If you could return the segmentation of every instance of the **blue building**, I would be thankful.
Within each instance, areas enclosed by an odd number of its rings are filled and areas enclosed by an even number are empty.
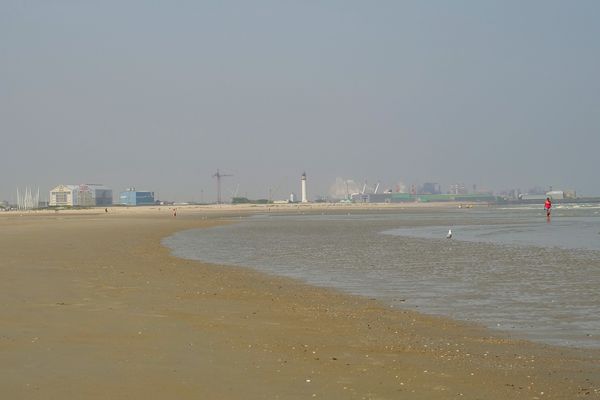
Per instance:
[[[119,203],[123,205],[128,205],[132,206],[141,205],[151,205],[155,203],[154,192],[144,191],[138,191],[134,188],[130,188],[125,191],[120,193],[119,199]]]

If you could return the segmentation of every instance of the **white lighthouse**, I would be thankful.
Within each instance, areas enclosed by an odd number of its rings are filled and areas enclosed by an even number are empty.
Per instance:
[[[307,198],[306,179],[306,174],[304,171],[301,177],[301,201],[302,203],[306,203],[308,202]]]

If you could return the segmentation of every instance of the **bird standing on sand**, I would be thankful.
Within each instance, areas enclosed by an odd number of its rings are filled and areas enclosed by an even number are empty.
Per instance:
[[[450,228],[447,234],[446,238],[449,239],[452,237],[452,232]]]

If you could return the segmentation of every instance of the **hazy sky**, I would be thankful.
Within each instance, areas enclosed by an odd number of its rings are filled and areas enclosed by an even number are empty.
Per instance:
[[[382,188],[402,183],[440,182],[444,188],[457,181],[500,190],[536,186],[576,189],[582,195],[600,195],[600,1],[282,1],[0,1],[0,199],[15,199],[16,186],[39,186],[43,192],[60,183],[105,183],[117,192],[129,186],[156,191],[162,199],[214,201],[216,196],[215,170],[235,175],[223,180],[223,194],[228,197],[239,185],[238,194],[266,198],[271,186],[274,199],[300,192],[300,174],[307,171],[310,197],[328,192],[336,177],[382,183]]]

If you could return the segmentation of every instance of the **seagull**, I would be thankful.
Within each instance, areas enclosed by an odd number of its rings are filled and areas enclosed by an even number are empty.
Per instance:
[[[452,238],[452,232],[450,228],[446,236],[447,240],[448,239]]]

